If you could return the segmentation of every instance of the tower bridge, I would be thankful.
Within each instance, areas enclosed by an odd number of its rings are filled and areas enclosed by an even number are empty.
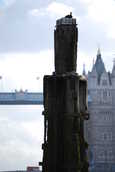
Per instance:
[[[22,91],[17,92],[19,91],[11,92],[0,92],[0,105],[42,105],[43,103],[43,93],[41,92],[30,92],[24,91],[20,90]]]

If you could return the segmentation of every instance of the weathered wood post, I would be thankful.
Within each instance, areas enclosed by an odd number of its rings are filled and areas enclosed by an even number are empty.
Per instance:
[[[56,21],[56,28],[54,32],[55,59],[55,72],[50,76],[44,76],[44,113],[43,111],[44,119],[44,144],[42,145],[43,151],[43,159],[42,166],[43,172],[88,172],[88,164],[86,158],[86,144],[84,140],[83,121],[88,116],[87,111],[87,104],[86,100],[87,84],[86,80],[81,77],[76,73],[77,49],[78,31],[76,23],[76,19],[69,15]]]

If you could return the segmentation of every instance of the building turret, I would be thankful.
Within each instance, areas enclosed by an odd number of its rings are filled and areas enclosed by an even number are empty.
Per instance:
[[[95,88],[97,86],[98,82],[98,76],[95,65],[93,65],[92,71],[88,73],[88,88]]]
[[[115,60],[114,58],[113,63],[112,75],[115,75]]]
[[[110,73],[109,73],[105,71],[104,71],[101,76],[100,81],[100,85],[103,89],[104,88],[110,87],[111,83]]]
[[[113,62],[113,67],[111,75],[112,87],[115,87],[115,59]]]
[[[85,64],[83,64],[83,70],[82,75],[85,76],[86,76]]]
[[[95,172],[110,172],[114,171],[115,167],[114,163],[115,161],[115,151],[114,153],[115,147],[115,141],[114,137],[115,129],[115,124],[114,126],[115,120],[114,116],[115,112],[115,63],[113,64],[113,68],[112,73],[106,71],[101,55],[100,49],[98,49],[97,54],[96,62],[93,65],[93,67],[91,71],[88,75],[88,107],[90,114],[90,119],[87,124],[86,130],[87,132],[86,136],[89,144],[89,150],[90,170],[88,171]],[[97,79],[97,84],[95,83],[96,81]]]
[[[96,71],[98,75],[98,85],[100,82],[100,78],[103,72],[106,71],[103,61],[101,57],[101,52],[99,48],[98,48],[96,61],[95,64]]]

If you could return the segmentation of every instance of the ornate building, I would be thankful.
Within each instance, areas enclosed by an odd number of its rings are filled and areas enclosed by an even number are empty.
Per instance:
[[[87,128],[86,137],[88,141],[89,145],[90,168],[90,172],[115,172],[115,62],[111,73],[106,71],[104,64],[102,59],[100,50],[98,48],[97,57],[95,63],[93,64],[92,71],[88,73],[88,77],[87,75],[88,81],[88,95],[90,119],[87,123],[86,126]]]

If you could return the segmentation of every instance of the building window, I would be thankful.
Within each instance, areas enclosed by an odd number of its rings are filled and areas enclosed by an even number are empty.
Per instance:
[[[112,119],[112,113],[108,111],[108,112],[101,113],[103,114],[103,120],[109,122],[110,121],[111,123]]]
[[[104,151],[100,151],[98,156],[101,161],[104,161],[105,159],[105,152]]]
[[[102,85],[105,86],[107,85],[107,80],[103,79],[105,80],[102,80]]]
[[[105,115],[104,118],[106,121],[110,121],[110,116],[109,115]]]
[[[103,99],[106,100],[107,96],[107,91],[103,91]]]
[[[108,150],[107,153],[107,159],[109,160],[113,160],[114,157],[113,154],[112,150]]]
[[[112,133],[110,132],[105,132],[107,133],[103,133],[103,140],[107,141],[111,141],[112,139]]]
[[[103,136],[104,140],[107,140],[107,133],[104,133]]]
[[[109,96],[111,96],[111,93],[109,91]]]

